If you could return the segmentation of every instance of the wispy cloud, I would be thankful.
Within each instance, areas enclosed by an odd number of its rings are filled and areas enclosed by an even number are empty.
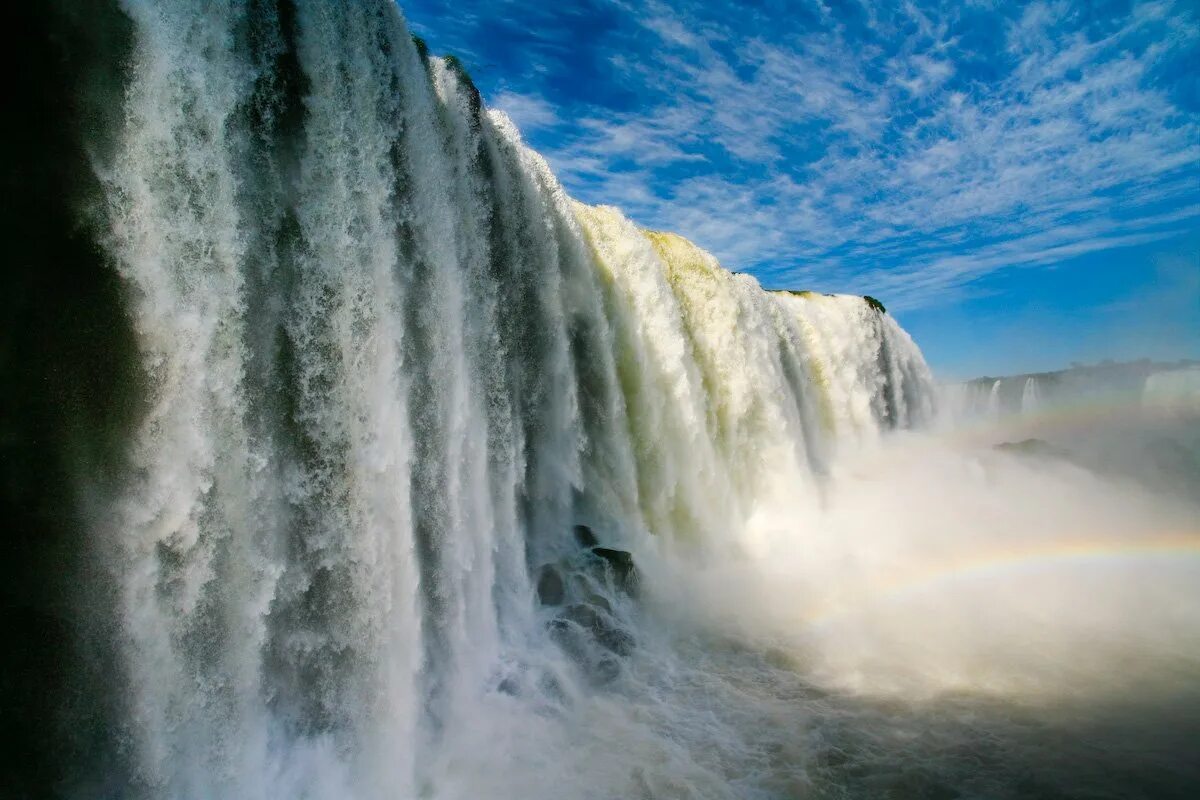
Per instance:
[[[787,3],[787,13],[773,13],[771,5],[673,0],[582,0],[538,13],[539,32],[521,50],[527,60],[556,68],[532,81],[500,82],[490,99],[510,114],[548,159],[571,192],[587,202],[618,204],[644,226],[678,231],[715,252],[728,267],[755,272],[766,285],[885,292],[896,307],[936,304],[972,291],[972,282],[998,270],[1042,265],[1077,255],[1166,239],[1197,227],[1200,198],[1200,105],[1193,65],[1200,60],[1200,25],[1195,8],[1170,0],[1152,0],[1112,10],[1051,0],[1023,5],[988,3]],[[609,20],[591,37],[572,39],[587,55],[572,61],[557,35],[582,17]],[[610,92],[578,91],[590,75]],[[512,1],[491,8],[503,18]]]

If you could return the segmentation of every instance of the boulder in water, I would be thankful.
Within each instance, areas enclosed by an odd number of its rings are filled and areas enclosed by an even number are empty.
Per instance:
[[[619,627],[610,616],[591,605],[581,603],[570,606],[562,615],[561,619],[570,620],[588,632],[595,641],[606,649],[623,656],[632,652],[635,642],[631,634]]]
[[[587,650],[585,633],[580,625],[560,617],[556,617],[545,624],[552,640],[569,656],[577,661],[586,660]]]
[[[589,548],[597,546],[599,543],[593,531],[586,525],[579,524],[574,526],[574,535],[576,540],[580,547]]]
[[[549,621],[547,627],[550,637],[595,685],[608,684],[620,674],[620,665],[614,655],[626,655],[632,650],[633,637],[619,629],[589,606],[579,604],[570,608],[561,616]]]
[[[610,614],[614,613],[612,605],[608,599],[602,595],[593,591],[589,591],[585,598],[585,602],[602,610]]]
[[[542,605],[554,606],[563,604],[565,597],[565,586],[563,578],[557,567],[549,563],[539,568],[537,583],[537,594],[539,601]]]
[[[631,554],[627,551],[603,547],[591,547],[591,553],[603,560],[611,571],[616,585],[627,592],[632,593],[636,590],[638,579],[636,568]]]

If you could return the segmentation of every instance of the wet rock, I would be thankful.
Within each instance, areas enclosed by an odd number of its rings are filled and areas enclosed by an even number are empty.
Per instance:
[[[578,663],[585,664],[588,660],[589,651],[587,633],[579,624],[560,617],[550,620],[547,624],[547,629],[551,638],[567,655]]]
[[[593,664],[589,670],[588,675],[596,684],[604,684],[611,683],[619,676],[621,669],[619,662],[614,657],[608,656],[600,659]]]
[[[585,602],[600,609],[610,614],[614,612],[609,600],[602,595],[593,591],[589,591],[585,598]]]
[[[561,618],[574,622],[590,634],[594,641],[606,649],[622,656],[629,655],[633,650],[635,641],[632,635],[618,626],[610,616],[591,605],[580,603],[568,607]]]
[[[574,535],[576,540],[580,547],[589,548],[597,546],[599,543],[594,533],[588,526],[581,524],[574,526]]]
[[[617,586],[626,591],[631,593],[635,591],[638,581],[637,572],[630,552],[603,547],[592,547],[591,553],[604,560],[611,571]]]
[[[546,624],[551,638],[580,669],[586,678],[596,685],[602,685],[611,682],[619,675],[621,668],[616,658],[595,646],[595,639],[583,626],[571,620],[559,617]]]
[[[547,564],[539,568],[537,583],[537,593],[539,601],[542,605],[554,606],[563,604],[565,597],[565,586],[563,578],[557,567]]]

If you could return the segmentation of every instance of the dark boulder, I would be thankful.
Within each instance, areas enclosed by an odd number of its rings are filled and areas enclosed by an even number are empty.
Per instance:
[[[550,637],[577,666],[592,683],[599,685],[610,683],[618,677],[621,668],[616,658],[596,646],[597,640],[584,626],[573,620],[560,617],[547,622],[547,627]]]
[[[632,555],[628,552],[604,547],[592,547],[591,553],[603,560],[611,571],[616,585],[622,589],[631,593],[636,589],[638,578]]]
[[[537,593],[539,601],[542,605],[548,605],[553,606],[562,604],[565,598],[565,586],[563,578],[556,566],[547,564],[539,568],[537,583]]]
[[[613,607],[609,600],[604,596],[593,591],[589,591],[585,598],[585,602],[602,610],[609,614],[613,614]]]
[[[567,655],[578,663],[582,664],[588,661],[589,650],[587,633],[579,624],[560,617],[550,620],[546,625],[550,637]]]
[[[589,633],[596,642],[606,649],[619,655],[628,655],[632,652],[635,642],[631,634],[619,627],[610,616],[590,604],[573,604],[563,613],[562,618],[574,622]]]
[[[579,546],[585,548],[596,547],[599,543],[594,533],[588,526],[580,524],[574,526],[574,536]]]

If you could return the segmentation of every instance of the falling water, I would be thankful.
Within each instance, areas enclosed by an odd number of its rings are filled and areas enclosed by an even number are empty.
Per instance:
[[[89,536],[117,586],[111,644],[122,676],[118,720],[130,785],[163,797],[275,797],[281,781],[293,794],[372,796],[385,785],[428,792],[444,742],[462,736],[483,696],[539,661],[543,684],[581,681],[550,642],[534,601],[531,568],[571,555],[573,524],[588,523],[608,544],[634,551],[725,549],[781,486],[815,487],[839,444],[924,420],[932,411],[928,372],[909,337],[859,298],[771,294],[679,238],[642,231],[615,211],[575,205],[502,114],[482,108],[478,92],[454,61],[425,57],[391,3],[227,2],[203,10],[190,0],[126,1],[133,38],[113,154],[92,159],[104,196],[100,242],[122,282],[144,382],[144,410],[127,445],[129,466]]]
[[[1036,378],[1032,377],[1027,378],[1022,392],[1020,409],[1022,414],[1027,414],[1036,413],[1041,403],[1041,399],[1040,392]]]
[[[500,797],[542,795],[570,775],[580,797],[777,797],[813,789],[840,744],[822,743],[771,710],[778,697],[809,697],[799,669],[728,639],[708,650],[677,599],[674,589],[713,567],[807,547],[800,535],[862,475],[842,466],[934,418],[934,387],[919,350],[891,316],[858,297],[768,291],[680,237],[641,229],[615,209],[574,203],[502,113],[487,109],[458,61],[428,56],[391,2],[126,0],[96,18],[127,32],[94,45],[116,66],[120,96],[86,154],[97,192],[80,216],[120,287],[119,317],[131,333],[129,415],[113,474],[79,478],[86,508],[75,545],[92,567],[75,574],[96,625],[80,647],[101,667],[105,711],[78,713],[105,732],[65,785],[77,796],[192,798]],[[809,562],[837,574],[833,539],[813,537]]]
[[[994,416],[1000,413],[1000,389],[1002,381],[997,379],[992,385],[988,397],[987,409],[989,414]]]

